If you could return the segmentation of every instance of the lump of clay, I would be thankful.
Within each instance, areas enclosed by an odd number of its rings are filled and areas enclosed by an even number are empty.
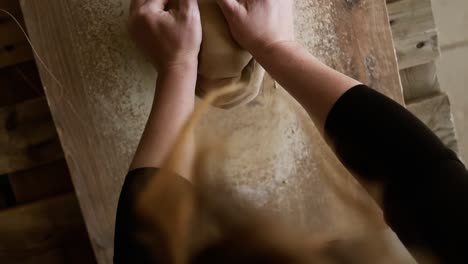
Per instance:
[[[258,94],[261,87],[265,71],[252,57],[252,55],[238,45],[232,37],[227,23],[215,0],[199,0],[203,35],[203,39],[199,56],[199,62],[198,79],[196,87],[196,94],[201,97],[212,90],[221,89],[227,86],[234,86],[234,91],[219,98],[215,103],[216,107],[226,108],[230,108],[247,103],[254,99]],[[173,3],[178,1],[172,0]]]

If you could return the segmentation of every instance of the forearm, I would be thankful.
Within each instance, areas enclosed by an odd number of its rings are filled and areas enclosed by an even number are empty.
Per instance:
[[[167,157],[175,141],[180,130],[193,110],[195,97],[195,87],[197,75],[197,67],[195,63],[190,65],[181,65],[163,70],[159,74],[155,96],[151,112],[147,124],[131,166],[131,169],[145,167],[160,167]],[[193,153],[193,142],[185,146],[186,157],[181,157],[183,166],[176,172],[185,177],[189,178],[189,162],[190,158]]]
[[[347,90],[360,83],[359,82],[334,70],[320,62],[304,48],[293,42],[284,42],[276,44],[258,52],[254,52],[254,57],[266,70],[278,82],[304,107],[321,131],[323,130],[328,113],[340,96],[344,94]]]

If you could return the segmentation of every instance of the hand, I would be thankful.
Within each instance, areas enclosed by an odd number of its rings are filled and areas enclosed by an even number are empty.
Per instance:
[[[293,0],[216,0],[221,9],[230,27],[231,32],[235,40],[243,47],[255,55],[256,52],[263,50],[276,43],[294,41],[293,12]]]
[[[167,0],[133,0],[131,6],[129,28],[130,33],[137,45],[149,56],[156,68],[160,71],[179,65],[192,65],[197,66],[202,36],[200,16],[197,0],[179,0],[177,9],[166,10]]]

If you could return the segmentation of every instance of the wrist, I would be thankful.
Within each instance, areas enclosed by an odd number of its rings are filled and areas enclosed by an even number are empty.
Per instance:
[[[198,69],[198,59],[193,59],[195,60],[189,60],[181,62],[173,63],[168,63],[158,67],[158,71],[159,75],[184,74],[189,74],[194,72],[196,73]]]
[[[263,45],[258,48],[254,50],[253,49],[252,55],[255,57],[263,56],[272,54],[279,50],[290,49],[296,50],[303,47],[302,46],[294,40],[281,40]]]
[[[192,62],[172,64],[169,64],[163,67],[159,67],[158,72],[157,83],[157,87],[155,96],[163,94],[171,94],[178,98],[178,100],[184,100],[184,98],[193,99],[194,101],[195,95],[195,90],[197,78],[198,64],[197,60]],[[171,98],[174,96],[170,96]]]
[[[279,41],[267,44],[260,47],[256,49],[251,52],[253,57],[258,61],[262,61],[263,59],[264,58],[274,56],[272,55],[279,53],[283,53],[280,51],[289,50],[299,50],[303,48],[300,44],[293,40],[285,40],[283,41]]]

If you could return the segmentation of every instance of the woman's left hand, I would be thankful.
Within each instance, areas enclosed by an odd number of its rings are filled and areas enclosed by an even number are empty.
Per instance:
[[[198,59],[202,37],[200,14],[197,0],[178,0],[178,8],[167,10],[167,4],[168,0],[133,0],[131,6],[129,28],[130,33],[138,46],[148,55],[158,71],[163,71],[179,65],[192,65],[196,67]]]

